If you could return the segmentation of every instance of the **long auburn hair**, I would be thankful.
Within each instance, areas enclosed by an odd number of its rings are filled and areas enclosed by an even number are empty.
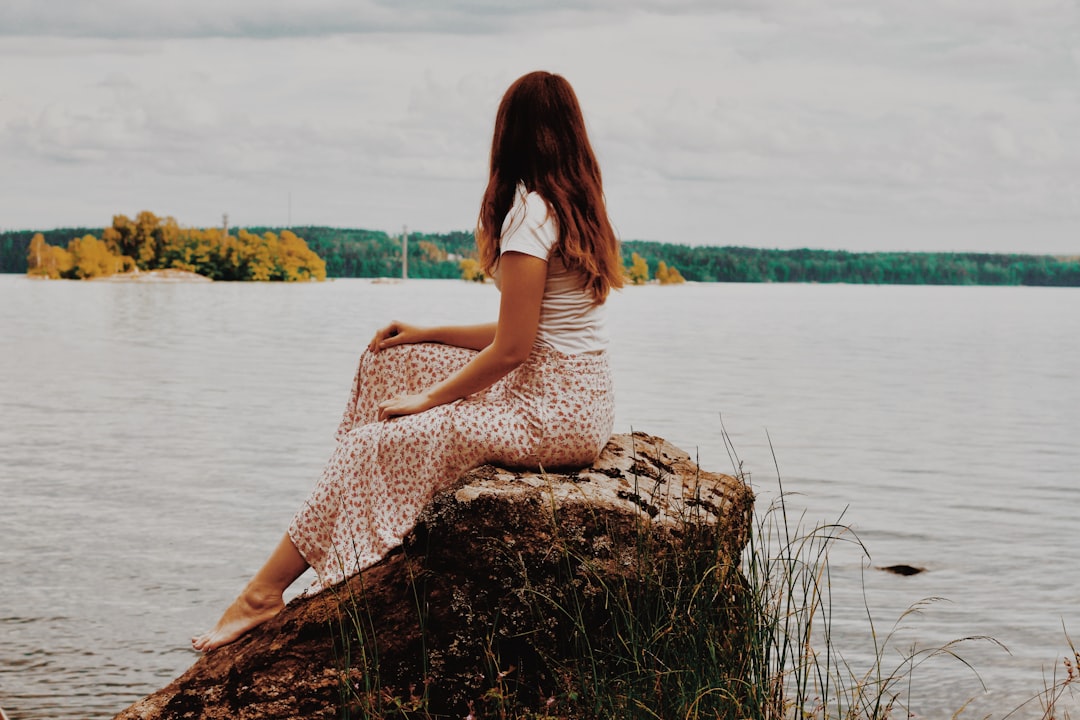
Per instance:
[[[522,76],[512,84],[503,96],[497,112],[491,152],[489,180],[481,204],[476,235],[481,265],[490,274],[498,264],[503,223],[513,204],[518,184],[541,195],[557,223],[558,241],[553,251],[569,267],[581,271],[595,302],[603,302],[611,289],[624,286],[620,246],[606,211],[600,169],[588,139],[582,113],[576,95],[568,82],[562,76],[538,70]]]

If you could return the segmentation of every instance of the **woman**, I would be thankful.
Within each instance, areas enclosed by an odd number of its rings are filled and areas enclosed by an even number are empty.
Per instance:
[[[421,328],[396,321],[378,331],[363,354],[333,454],[322,477],[269,559],[210,631],[192,640],[194,649],[207,651],[233,641],[283,609],[283,591],[310,566],[318,576],[307,592],[317,592],[371,566],[402,541],[426,503],[468,469],[488,462],[515,467],[581,467],[593,462],[610,437],[613,419],[613,395],[606,354],[605,301],[611,289],[623,286],[619,245],[605,211],[600,173],[573,88],[561,76],[535,71],[516,80],[503,97],[496,116],[488,184],[482,200],[476,236],[482,265],[502,291],[498,321],[488,325]]]

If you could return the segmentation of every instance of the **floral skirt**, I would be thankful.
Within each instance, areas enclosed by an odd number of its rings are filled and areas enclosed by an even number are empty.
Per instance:
[[[296,547],[318,576],[306,593],[314,594],[372,565],[400,543],[414,525],[422,508],[436,493],[452,485],[467,470],[489,462],[519,469],[582,467],[592,464],[611,436],[614,414],[613,389],[606,353],[568,355],[536,346],[526,361],[488,389],[452,403],[415,414],[377,422],[377,405],[386,398],[423,391],[465,365],[477,352],[447,345],[425,343],[402,345],[362,355],[344,416],[336,435],[337,444],[319,482],[292,521],[288,532]]]

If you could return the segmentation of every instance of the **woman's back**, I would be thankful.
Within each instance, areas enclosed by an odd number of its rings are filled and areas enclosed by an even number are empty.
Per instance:
[[[558,228],[556,219],[549,211],[544,199],[536,192],[527,193],[519,186],[513,205],[504,222],[501,234],[501,252],[521,252],[548,261],[548,271],[535,344],[568,354],[604,351],[608,344],[605,304],[596,301],[587,287],[587,278],[580,270],[568,267],[554,249],[558,242]],[[501,278],[497,266],[494,274],[496,283],[500,285]]]

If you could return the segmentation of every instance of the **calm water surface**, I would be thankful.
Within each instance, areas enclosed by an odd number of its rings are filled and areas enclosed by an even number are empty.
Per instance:
[[[726,427],[764,507],[778,496],[778,469],[794,515],[804,511],[807,526],[842,518],[867,546],[869,561],[852,545],[838,546],[831,559],[836,641],[857,672],[868,670],[872,645],[865,609],[869,606],[880,638],[906,609],[923,598],[943,597],[902,622],[885,665],[899,664],[899,651],[976,635],[991,635],[1010,651],[983,641],[958,647],[989,689],[961,662],[934,659],[915,670],[911,702],[918,717],[945,717],[974,697],[963,717],[1002,716],[1040,690],[1067,650],[1063,626],[1075,633],[1080,587],[1075,518],[1080,508],[1080,291],[1069,289],[694,284],[628,289],[611,300],[612,354],[618,390],[617,431],[640,430],[665,436],[717,471],[733,468],[721,436]],[[0,703],[13,718],[106,718],[174,678],[197,658],[188,648],[189,635],[210,625],[281,535],[326,460],[358,354],[377,325],[393,317],[433,323],[489,321],[498,307],[494,288],[443,280],[381,285],[355,279],[307,285],[34,282],[0,275]],[[900,578],[872,568],[901,562],[926,568],[922,575]],[[1013,717],[1040,717],[1035,704]]]

